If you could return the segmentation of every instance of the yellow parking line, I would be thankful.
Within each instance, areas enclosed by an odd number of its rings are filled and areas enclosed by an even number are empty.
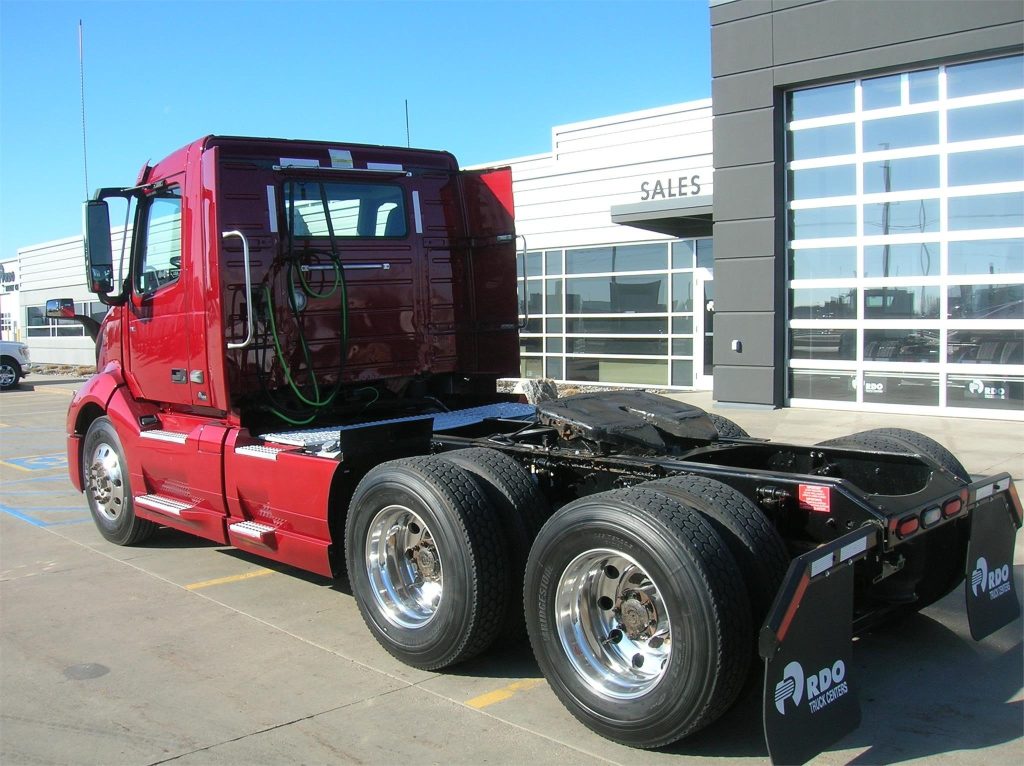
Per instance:
[[[189,584],[184,586],[186,590],[196,590],[212,586],[242,581],[275,573],[275,570],[269,569],[261,569],[242,574],[218,578]]]
[[[26,468],[18,465],[6,462],[7,461],[0,460],[0,465],[10,468],[25,472],[32,472],[31,469]]]
[[[526,679],[517,681],[499,689],[477,696],[465,702],[466,706],[476,709],[480,709],[511,698],[516,692],[530,689],[542,683],[543,679]]]

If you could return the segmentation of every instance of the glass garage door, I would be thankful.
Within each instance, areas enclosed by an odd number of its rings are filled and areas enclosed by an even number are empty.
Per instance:
[[[788,374],[790,403],[799,405],[842,406],[1024,417],[1024,57],[1015,56],[932,68],[793,91],[787,94]]]

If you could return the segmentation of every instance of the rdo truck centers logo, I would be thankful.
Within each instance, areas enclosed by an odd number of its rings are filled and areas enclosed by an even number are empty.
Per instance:
[[[838,660],[830,667],[826,667],[811,675],[807,676],[799,662],[793,661],[784,667],[783,678],[775,687],[775,704],[780,714],[786,715],[786,700],[792,700],[794,706],[799,707],[806,693],[807,702],[811,713],[816,713],[849,692],[848,685],[845,681],[845,662]]]
[[[1008,564],[997,568],[989,569],[988,562],[984,557],[980,557],[972,574],[971,582],[973,595],[979,598],[982,594],[987,593],[991,601],[1009,592],[1011,588],[1010,579],[1010,569]]]

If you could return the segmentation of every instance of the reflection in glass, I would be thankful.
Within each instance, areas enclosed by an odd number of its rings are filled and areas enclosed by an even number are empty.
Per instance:
[[[857,331],[852,329],[814,328],[790,329],[790,356],[796,359],[837,360],[855,360],[857,347]]]
[[[563,341],[562,337],[550,337],[545,340],[547,354],[548,353],[563,353]]]
[[[1024,147],[1003,148],[950,154],[948,162],[948,182],[950,186],[956,186],[1017,181],[1024,179]]]
[[[939,230],[939,199],[924,199],[904,201],[864,204],[864,234],[868,236],[895,234],[934,232]]]
[[[674,241],[671,246],[672,269],[691,268],[694,266],[695,251],[696,244],[694,240]]]
[[[1024,192],[949,198],[948,205],[948,222],[950,230],[982,229],[1019,227],[1024,226]]]
[[[862,110],[869,110],[901,106],[901,75],[897,74],[878,78],[866,79],[862,81]]]
[[[672,341],[672,356],[693,356],[693,338],[674,338]]]
[[[934,286],[911,286],[867,288],[863,291],[864,301],[864,317],[868,319],[915,319],[938,318],[940,313],[940,288]]]
[[[709,238],[696,240],[696,264],[698,268],[705,268],[712,269],[714,264],[713,243],[713,239]]]
[[[908,73],[910,103],[915,104],[938,100],[938,68]]]
[[[940,246],[938,242],[869,246],[864,247],[864,277],[875,277],[933,276],[938,274],[940,269],[939,257],[940,253]]]
[[[949,330],[947,346],[947,362],[965,364],[1024,364],[1024,330],[986,330],[964,329],[962,330]]]
[[[561,357],[547,357],[546,361],[547,377],[557,380],[563,380],[563,361]]]
[[[934,373],[906,373],[894,375],[870,372],[865,372],[863,376],[863,402],[928,406],[937,406],[939,402],[939,376]]]
[[[547,318],[545,321],[546,332],[551,333],[562,333],[562,324],[563,320],[560,318]]]
[[[624,334],[655,334],[662,335],[666,334],[666,321],[664,317],[639,318],[617,318],[571,318],[566,320],[566,331],[570,334],[588,334],[601,335]]]
[[[540,353],[542,350],[542,343],[543,339],[540,337],[525,337],[521,335],[520,338],[520,353]]]
[[[864,190],[866,194],[938,188],[940,184],[939,156],[935,155],[869,162],[864,163]]]
[[[653,313],[666,311],[667,277],[662,275],[579,278],[566,279],[566,313],[572,314],[585,313]]]
[[[856,400],[855,376],[853,372],[804,370],[792,370],[790,374],[790,396],[794,398],[852,402]]]
[[[1016,410],[1024,410],[1024,378],[1017,376],[992,377],[960,376],[950,375],[947,382],[947,402],[949,406],[956,407]]]
[[[676,316],[671,318],[672,334],[693,334],[693,316],[688,316],[684,317]]]
[[[947,113],[947,142],[955,142],[1024,134],[1024,101],[1013,101],[1002,103],[953,109]]]
[[[919,329],[890,329],[880,330],[864,329],[863,355],[864,361],[905,362],[939,362],[939,330]]]
[[[975,62],[954,66],[946,67],[947,93],[948,98],[954,98],[998,91],[1024,88],[1024,57],[1019,56]]]
[[[857,232],[857,225],[856,206],[845,206],[790,210],[790,235],[792,239],[805,239],[855,236]]]
[[[693,311],[693,272],[672,273],[672,289],[673,293],[672,310],[678,312],[682,311],[687,312]]]
[[[542,276],[543,262],[543,253],[537,251],[527,252],[526,267],[528,277],[537,277]]]
[[[948,288],[947,310],[949,318],[980,319],[1024,319],[1024,284],[988,284],[986,285],[953,285]]]
[[[949,273],[956,275],[979,274],[1003,274],[1024,272],[1024,239],[1018,238],[1008,239],[949,242]]]
[[[664,242],[631,245],[566,250],[566,268],[568,273],[573,274],[651,270],[664,270],[667,266],[667,248]]]
[[[665,385],[667,380],[667,362],[660,360],[629,360],[625,359],[607,360],[592,358],[566,358],[567,372],[566,379],[575,381],[648,385]]]
[[[854,82],[849,82],[815,88],[804,89],[789,93],[789,121],[842,114],[853,112],[855,108],[854,96],[855,86]]]
[[[585,337],[566,337],[566,353],[585,354],[616,355],[668,355],[668,341],[663,339],[610,338],[602,337],[589,336]]]
[[[852,195],[856,193],[856,165],[841,165],[826,167],[790,171],[790,185],[791,199],[797,200]]]
[[[539,357],[520,357],[521,367],[520,376],[526,378],[538,378],[543,376],[543,360]]]
[[[851,123],[792,131],[788,132],[789,148],[789,160],[799,160],[853,154],[856,148],[855,137],[855,125]]]
[[[796,288],[791,291],[791,307],[790,318],[795,319],[856,319],[856,288],[846,287],[835,287],[833,288]]]
[[[934,144],[939,142],[939,116],[937,112],[906,115],[866,121],[863,124],[863,151],[868,152]]]
[[[672,380],[672,385],[677,386],[693,386],[693,362],[690,360],[673,360],[671,364]]]
[[[562,250],[545,251],[545,266],[547,275],[562,275]]]
[[[790,249],[790,278],[795,279],[814,279],[856,277],[856,247],[841,247],[839,248],[816,248]]]
[[[562,313],[562,279],[549,279],[546,283],[546,296],[547,306],[546,310],[548,314],[558,314]]]

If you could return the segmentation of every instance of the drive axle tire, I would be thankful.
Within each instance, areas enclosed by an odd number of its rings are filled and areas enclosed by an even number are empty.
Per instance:
[[[723,541],[736,561],[750,600],[752,624],[756,630],[762,624],[789,567],[789,557],[784,541],[765,515],[747,498],[736,490],[717,480],[697,475],[681,475],[645,483],[641,486],[673,498],[701,512]]]
[[[719,717],[736,699],[748,671],[752,636],[749,603],[736,563],[716,532],[700,513],[660,493],[639,487],[591,495],[566,505],[546,523],[534,544],[527,567],[525,587],[529,636],[539,665],[556,695],[577,719],[602,736],[632,747],[650,748],[665,745],[697,731]]]
[[[100,417],[91,424],[84,439],[82,457],[82,479],[84,491],[92,517],[102,536],[107,540],[118,545],[127,546],[141,543],[152,535],[159,526],[153,522],[139,518],[134,514],[133,496],[130,486],[128,468],[119,438],[110,420],[106,417]]]
[[[723,416],[709,412],[707,414],[712,421],[721,438],[749,438],[749,434],[745,430],[732,420]]]
[[[346,562],[352,590],[362,616],[372,634],[387,651],[407,665],[430,670],[444,668],[484,652],[500,631],[509,596],[505,546],[499,523],[477,483],[461,467],[436,457],[425,456],[395,460],[376,466],[366,474],[353,493],[346,525]]]
[[[439,457],[462,468],[473,476],[496,515],[507,545],[506,560],[513,591],[517,592],[523,580],[526,562],[532,543],[543,524],[550,514],[548,503],[524,468],[510,456],[492,449],[482,448],[471,448],[442,453]],[[519,597],[510,597],[501,632],[503,636],[519,640],[525,636],[525,626],[522,603]]]

